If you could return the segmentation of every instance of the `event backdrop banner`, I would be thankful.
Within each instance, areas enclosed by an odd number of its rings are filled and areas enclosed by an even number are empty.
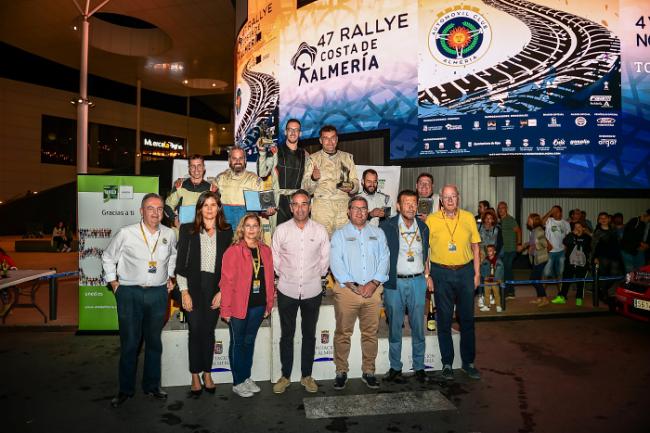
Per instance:
[[[141,218],[139,209],[141,201],[145,194],[159,191],[158,177],[127,176],[78,175],[79,269],[79,330],[89,331],[104,330],[118,330],[118,325],[115,299],[112,293],[106,286],[101,258],[104,250],[121,227],[138,222]]]

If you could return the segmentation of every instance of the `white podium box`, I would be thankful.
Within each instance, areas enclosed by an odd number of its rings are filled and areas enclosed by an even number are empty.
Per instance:
[[[312,376],[317,380],[329,380],[334,379],[336,371],[333,359],[333,342],[335,327],[335,316],[332,296],[323,297],[316,329],[316,344]],[[281,334],[280,321],[278,311],[275,307],[271,316],[272,351],[271,358],[271,382],[275,383],[282,376],[279,345]],[[380,322],[378,346],[378,353],[375,364],[377,375],[382,375],[389,370],[388,353],[389,349],[388,336],[388,328],[384,318],[380,318]],[[434,332],[425,331],[425,367],[426,371],[441,370],[442,366],[437,336]],[[348,360],[349,366],[348,378],[358,378],[362,376],[361,365],[362,356],[361,351],[360,333],[357,320],[354,332],[351,338],[351,348]],[[301,322],[300,311],[298,311],[296,321],[296,330],[294,338],[294,359],[290,381],[299,381],[301,376]],[[402,345],[402,352],[403,372],[409,372],[412,368],[412,349],[410,332],[406,316]],[[453,368],[461,368],[460,351],[460,335],[458,331],[452,330],[452,338],[455,356]]]
[[[173,317],[166,325],[162,333],[162,345],[163,343],[161,385],[165,387],[170,386],[189,386],[191,382],[191,376],[189,370],[188,343],[188,333],[187,324],[181,323]],[[256,338],[251,376],[253,380],[266,381],[270,379],[271,367],[272,340],[269,320],[265,319],[262,323]],[[215,383],[232,383],[232,376],[228,356],[228,350],[230,342],[228,325],[220,320],[215,331],[215,339],[214,358],[212,368],[212,376]]]

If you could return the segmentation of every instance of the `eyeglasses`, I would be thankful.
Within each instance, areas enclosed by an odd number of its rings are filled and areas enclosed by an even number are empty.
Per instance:
[[[442,200],[447,201],[452,201],[457,199],[458,197],[458,195],[450,195],[446,196],[441,196]]]
[[[288,128],[287,127],[286,132],[291,133],[298,133],[300,132],[300,128]]]
[[[361,212],[363,213],[368,212],[368,208],[366,207],[359,207],[353,206],[349,209],[352,211]]]

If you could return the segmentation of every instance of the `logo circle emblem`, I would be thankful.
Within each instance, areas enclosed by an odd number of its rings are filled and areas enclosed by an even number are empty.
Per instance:
[[[459,9],[443,14],[434,22],[428,36],[430,54],[439,62],[449,66],[465,66],[479,60],[487,51],[491,43],[492,37],[491,27],[483,15],[475,11]]]

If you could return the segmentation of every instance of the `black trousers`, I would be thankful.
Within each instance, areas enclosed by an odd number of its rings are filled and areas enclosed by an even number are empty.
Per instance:
[[[290,196],[286,195],[279,195],[279,201],[277,211],[277,219],[276,226],[291,219],[292,218],[292,214],[290,210]]]
[[[580,266],[572,265],[567,262],[565,262],[564,270],[562,279],[585,278],[588,270],[587,266]],[[585,282],[577,282],[576,285],[577,292],[576,295],[576,299],[582,299],[584,294]],[[559,295],[567,299],[568,292],[572,283],[562,283],[561,288]]]
[[[303,377],[311,376],[314,357],[316,340],[315,335],[322,297],[321,294],[309,299],[295,299],[287,296],[278,291],[277,294],[278,306],[281,328],[280,351],[280,357],[282,368],[282,375],[287,378],[290,378],[293,367],[294,338],[296,323],[297,310],[300,308],[301,314],[301,328],[302,336],[301,359],[301,371]]]
[[[201,278],[200,287],[193,287],[190,296],[192,297],[193,311],[187,313],[187,321],[189,329],[188,343],[189,359],[189,368],[191,373],[196,374],[203,372],[210,372],[212,367],[215,341],[214,331],[218,321],[219,315],[219,310],[214,310],[210,308],[214,296],[217,292],[217,281],[214,273],[205,272],[201,272]]]

